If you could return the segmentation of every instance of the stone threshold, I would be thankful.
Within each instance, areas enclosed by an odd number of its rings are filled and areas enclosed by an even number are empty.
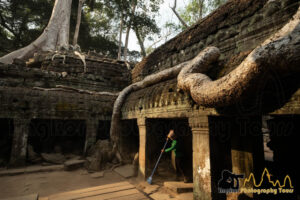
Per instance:
[[[41,172],[61,171],[64,170],[64,165],[53,165],[49,166],[30,166],[22,168],[9,169],[1,170],[0,171],[0,177],[5,176],[12,176],[16,175],[25,174]]]

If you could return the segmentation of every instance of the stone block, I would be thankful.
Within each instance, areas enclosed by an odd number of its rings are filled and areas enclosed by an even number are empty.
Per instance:
[[[134,166],[132,165],[123,165],[125,166],[118,167],[113,170],[120,175],[125,178],[133,177],[134,175]]]
[[[177,193],[183,193],[192,192],[193,190],[193,183],[176,182],[164,182],[164,187],[166,187],[168,189]]]

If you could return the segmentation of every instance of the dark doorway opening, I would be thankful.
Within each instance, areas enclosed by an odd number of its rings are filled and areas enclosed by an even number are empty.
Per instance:
[[[292,186],[294,188],[294,192],[291,194],[282,194],[273,195],[271,199],[297,199],[297,196],[299,196],[299,188],[298,190],[299,183],[299,179],[300,175],[298,171],[300,167],[297,161],[298,156],[297,156],[300,151],[300,146],[298,143],[299,134],[300,130],[300,115],[275,115],[267,121],[269,131],[270,131],[269,141],[267,145],[273,152],[273,161],[266,160],[266,166],[272,175],[272,180],[279,180],[282,185],[286,177],[289,176],[291,180]],[[285,188],[288,189],[290,188],[290,184],[287,180]],[[264,199],[266,199],[271,196],[269,196]]]
[[[210,116],[209,119],[210,149],[211,174],[212,190],[212,199],[217,200],[226,200],[226,194],[218,193],[218,183],[222,176],[222,171],[227,170],[232,171],[231,148],[231,135],[234,130],[233,126],[232,119],[228,117],[214,116]]]
[[[69,154],[82,155],[84,150],[85,137],[86,133],[86,124],[84,120],[70,120],[48,119],[33,119],[30,124],[30,131],[29,133],[28,144],[32,146],[34,151],[37,153],[54,153]]]
[[[164,145],[168,134],[171,129],[173,129],[177,137],[177,140],[181,143],[183,156],[183,170],[186,177],[192,181],[193,175],[193,166],[192,159],[193,161],[192,148],[192,133],[188,123],[188,119],[184,118],[177,118],[175,119],[147,119],[147,139],[146,152],[149,164],[147,164],[148,173],[151,173]],[[164,182],[168,180],[172,181],[176,180],[176,170],[175,157],[174,153],[164,153],[156,173],[155,175],[157,180]],[[169,141],[167,147],[167,148],[171,146],[172,141]]]
[[[100,120],[98,123],[97,136],[96,138],[98,142],[98,140],[105,140],[110,138],[110,129],[111,121],[109,120]]]
[[[125,163],[132,163],[135,156],[139,151],[139,132],[136,118],[131,120],[122,120],[121,125],[120,145],[120,147],[121,153]]]
[[[14,129],[13,124],[13,119],[7,119],[1,118],[0,121],[0,167],[2,167],[7,166],[10,158],[12,145],[13,133]]]

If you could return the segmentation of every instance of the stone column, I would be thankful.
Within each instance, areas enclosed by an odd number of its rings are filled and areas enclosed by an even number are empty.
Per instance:
[[[262,124],[261,117],[250,117],[238,118],[236,117],[231,119],[231,146],[232,168],[232,172],[237,175],[244,175],[247,179],[252,172],[258,180],[261,176],[262,171],[263,173],[264,167],[264,159],[263,140],[263,136],[261,130]],[[245,194],[239,193],[231,193],[227,195],[227,200],[233,200],[243,198],[252,199],[253,195],[249,193]],[[253,183],[251,182],[247,183],[244,187],[244,179],[239,179],[240,188],[253,188]]]
[[[145,180],[147,177],[147,153],[146,155],[147,149],[147,131],[146,118],[138,118],[137,121],[138,126],[139,130],[139,168],[138,177],[141,179]]]
[[[14,132],[12,144],[11,155],[10,162],[10,166],[23,166],[26,164],[27,144],[28,137],[29,131],[29,125],[31,120],[30,119],[20,118],[15,118],[13,122],[14,126]]]
[[[97,119],[87,119],[86,122],[86,139],[84,149],[84,153],[87,153],[87,151],[92,145],[96,143],[97,135],[98,126],[99,120]]]
[[[194,188],[193,192],[194,194],[194,200],[212,200],[211,189],[211,177],[210,154],[209,128],[208,116],[199,116],[197,117],[189,118],[189,124],[192,130],[193,138],[193,172]]]

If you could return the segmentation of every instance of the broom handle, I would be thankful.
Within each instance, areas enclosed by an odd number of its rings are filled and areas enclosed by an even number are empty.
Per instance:
[[[154,168],[152,172],[151,177],[154,175],[154,171],[155,172],[160,160],[162,156],[163,152],[161,152],[159,157]],[[167,139],[164,145],[163,150],[165,149],[168,142],[168,139]]]

